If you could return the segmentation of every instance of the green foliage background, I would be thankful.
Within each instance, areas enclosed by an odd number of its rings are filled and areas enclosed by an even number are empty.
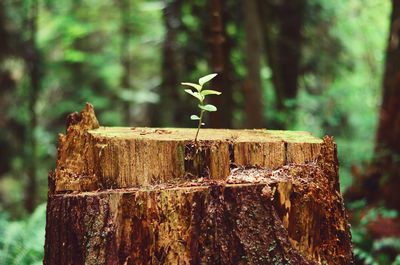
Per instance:
[[[28,218],[18,221],[8,221],[5,213],[0,214],[0,264],[16,265],[23,264],[30,264],[34,265],[38,264],[42,264],[43,256],[43,250],[45,234],[45,224],[46,204],[41,204],[36,209]]]
[[[129,16],[125,21],[132,29],[127,48],[122,49],[121,22],[121,10],[117,1],[105,0],[55,1],[39,0],[38,32],[36,42],[41,56],[41,87],[36,106],[38,125],[31,133],[29,129],[29,112],[27,104],[29,85],[26,67],[19,53],[7,55],[1,62],[0,69],[9,72],[15,82],[15,86],[5,88],[1,95],[0,146],[8,152],[1,157],[0,179],[0,264],[39,264],[43,256],[43,249],[45,222],[45,204],[40,204],[32,215],[27,215],[22,203],[27,178],[26,165],[31,157],[31,150],[26,149],[23,135],[32,133],[38,142],[38,186],[37,203],[45,202],[47,194],[47,171],[55,167],[57,133],[65,131],[64,121],[67,114],[82,109],[85,102],[91,102],[95,107],[100,123],[107,126],[133,126],[150,125],[151,113],[160,100],[160,90],[162,86],[162,46],[165,34],[162,10],[166,2],[140,0],[130,1]],[[302,52],[304,70],[300,76],[298,100],[285,104],[297,106],[296,122],[289,125],[289,129],[310,131],[320,137],[326,134],[333,135],[338,145],[341,168],[340,172],[342,191],[351,183],[351,165],[362,165],[371,158],[381,93],[382,72],[389,25],[390,1],[386,0],[308,0],[306,18],[303,34],[305,42]],[[186,31],[177,35],[177,47],[188,54],[193,54],[191,68],[181,69],[181,81],[194,80],[208,72],[206,48],[200,43],[203,18],[196,8],[204,6],[205,1],[197,0],[183,6],[181,19]],[[22,41],[27,39],[26,13],[33,0],[18,1],[3,0],[6,27]],[[228,34],[234,41],[231,58],[239,84],[246,74],[243,51],[244,33],[239,18],[233,17],[228,26]],[[271,70],[264,61],[261,72],[265,110],[264,115],[266,127],[275,119],[286,120],[274,108],[275,96],[271,79]],[[238,129],[244,125],[243,96],[237,88],[234,93],[235,104],[234,124]],[[365,264],[374,264],[377,255],[361,254],[372,249],[363,247],[363,237],[359,240],[360,233],[355,233],[355,243],[359,246],[356,254],[364,257]],[[120,86],[125,71],[120,61],[128,57],[132,64],[129,79],[130,88]],[[163,124],[169,126],[185,126],[192,123],[172,124],[165,118]],[[130,123],[126,124],[126,108],[129,104]],[[171,108],[182,100],[171,98]],[[190,112],[181,114],[188,116]]]

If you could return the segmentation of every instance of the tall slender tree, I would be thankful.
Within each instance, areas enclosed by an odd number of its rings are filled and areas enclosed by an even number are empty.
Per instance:
[[[15,152],[16,146],[11,143],[10,138],[16,135],[11,132],[14,130],[18,130],[12,124],[6,113],[12,103],[9,102],[10,94],[15,90],[16,80],[13,78],[10,70],[0,66],[0,114],[0,128],[8,128],[8,130],[0,130],[0,156],[2,160],[0,164],[0,175],[10,169],[12,156],[9,154]],[[9,8],[4,1],[0,1],[0,41],[0,65],[11,56],[16,56],[19,44],[19,37],[17,33],[10,30],[10,27],[7,27],[7,8]]]
[[[294,101],[296,100],[298,89],[298,80],[300,69],[301,52],[302,42],[302,35],[301,33],[304,22],[305,0],[294,0],[268,1],[258,0],[258,5],[261,17],[266,56],[269,65],[272,71],[272,81],[275,89],[276,99],[276,107],[279,114],[274,126],[283,129],[294,122],[294,114],[295,106]]]
[[[160,100],[158,104],[153,107],[151,121],[152,125],[159,126],[192,126],[193,123],[185,113],[191,113],[196,107],[187,100],[187,94],[183,92],[180,82],[189,80],[198,76],[198,62],[206,60],[205,51],[207,51],[202,32],[205,27],[205,5],[206,1],[165,0],[165,5],[163,11],[163,18],[165,30],[165,37],[162,49],[162,82],[159,88]],[[184,19],[184,17],[190,17],[191,19]]]
[[[355,179],[353,185],[346,192],[346,196],[347,200],[354,200],[366,197],[369,202],[375,202],[383,200],[388,207],[392,207],[400,210],[400,193],[397,191],[400,186],[400,87],[400,2],[396,0],[392,0],[392,11],[390,21],[390,28],[388,42],[386,52],[386,57],[382,87],[382,100],[376,137],[375,154],[372,162],[369,166],[364,174],[358,173],[358,171],[354,170]]]
[[[163,9],[163,18],[165,29],[165,37],[162,48],[162,82],[160,88],[160,102],[153,112],[154,113],[152,120],[153,125],[160,126],[165,125],[170,126],[174,125],[176,126],[180,124],[180,118],[181,114],[179,110],[181,104],[177,104],[180,100],[179,90],[180,76],[179,45],[177,41],[177,35],[182,23],[181,16],[182,0],[167,0]]]
[[[26,154],[26,161],[28,162],[27,173],[28,178],[25,195],[25,204],[26,208],[29,212],[33,211],[36,205],[37,181],[37,168],[38,158],[37,141],[35,133],[37,126],[38,119],[37,118],[36,105],[39,95],[41,78],[40,69],[40,53],[36,43],[37,33],[37,22],[39,10],[38,0],[31,0],[28,11],[29,11],[27,22],[28,34],[28,38],[26,42],[25,56],[24,57],[29,77],[29,87],[30,85],[28,100],[28,105],[29,121],[28,128],[26,131],[26,142],[28,147],[29,153]]]
[[[212,81],[212,86],[223,93],[221,97],[213,97],[211,102],[219,108],[219,111],[210,116],[209,126],[215,128],[228,128],[232,127],[233,103],[233,82],[232,65],[230,59],[230,53],[231,49],[230,45],[230,41],[226,31],[226,11],[224,8],[225,1],[219,0],[209,0],[208,3],[210,12],[209,13],[209,22],[206,39],[209,41],[211,53],[210,63],[212,72],[217,73],[219,76]]]
[[[390,30],[386,54],[385,70],[383,80],[383,93],[376,139],[375,158],[379,169],[383,171],[381,178],[388,176],[383,184],[383,194],[389,205],[394,206],[400,209],[400,195],[397,188],[400,187],[400,99],[400,2],[397,0],[392,0],[392,10],[390,26]]]
[[[131,16],[130,5],[130,0],[118,0],[120,11],[120,33],[121,37],[120,52],[120,59],[123,71],[121,78],[120,83],[121,88],[125,90],[131,90],[131,73],[132,75],[131,66],[131,57],[130,48],[131,44],[130,40],[132,33],[132,25],[130,17]],[[122,108],[124,119],[124,123],[127,125],[131,124],[131,116],[130,103],[129,101],[125,101]]]
[[[243,5],[245,20],[244,19],[246,40],[245,47],[245,51],[247,74],[243,87],[243,91],[245,102],[245,111],[246,115],[245,124],[247,128],[259,128],[263,127],[263,113],[262,92],[262,88],[260,72],[262,52],[262,41],[260,20],[258,13],[257,0],[248,0],[243,1]]]
[[[392,1],[393,9],[391,16],[390,30],[386,54],[385,68],[383,82],[383,93],[379,119],[379,123],[376,140],[376,150],[378,157],[385,156],[391,156],[395,154],[400,155],[400,143],[399,139],[400,135],[400,57],[400,2],[395,0]]]

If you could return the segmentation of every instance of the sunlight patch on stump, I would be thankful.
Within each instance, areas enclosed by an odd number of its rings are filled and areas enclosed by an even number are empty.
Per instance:
[[[198,144],[193,143],[195,129],[176,129],[99,127],[91,106],[87,105],[79,117],[92,117],[92,121],[83,118],[69,124],[66,135],[60,137],[57,167],[54,173],[49,175],[49,199],[47,213],[45,264],[351,264],[353,260],[351,249],[351,238],[339,188],[336,147],[331,138],[318,139],[305,132],[254,130],[221,130],[201,129]]]

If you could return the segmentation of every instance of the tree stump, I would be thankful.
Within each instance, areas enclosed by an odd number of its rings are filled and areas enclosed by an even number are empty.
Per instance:
[[[331,138],[325,137],[323,141],[305,132],[257,130],[223,130],[201,129],[198,143],[193,142],[195,129],[170,129],[99,127],[93,108],[89,103],[80,114],[74,113],[69,116],[66,135],[60,135],[56,170],[49,175],[49,191],[44,264],[286,264],[352,264],[351,237],[339,189],[336,147]]]

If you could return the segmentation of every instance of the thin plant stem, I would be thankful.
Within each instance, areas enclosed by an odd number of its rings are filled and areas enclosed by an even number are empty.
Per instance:
[[[202,121],[204,110],[201,110],[200,115],[200,117],[198,127],[195,138],[195,142],[197,142],[197,139],[199,132],[200,129],[202,124]]]

